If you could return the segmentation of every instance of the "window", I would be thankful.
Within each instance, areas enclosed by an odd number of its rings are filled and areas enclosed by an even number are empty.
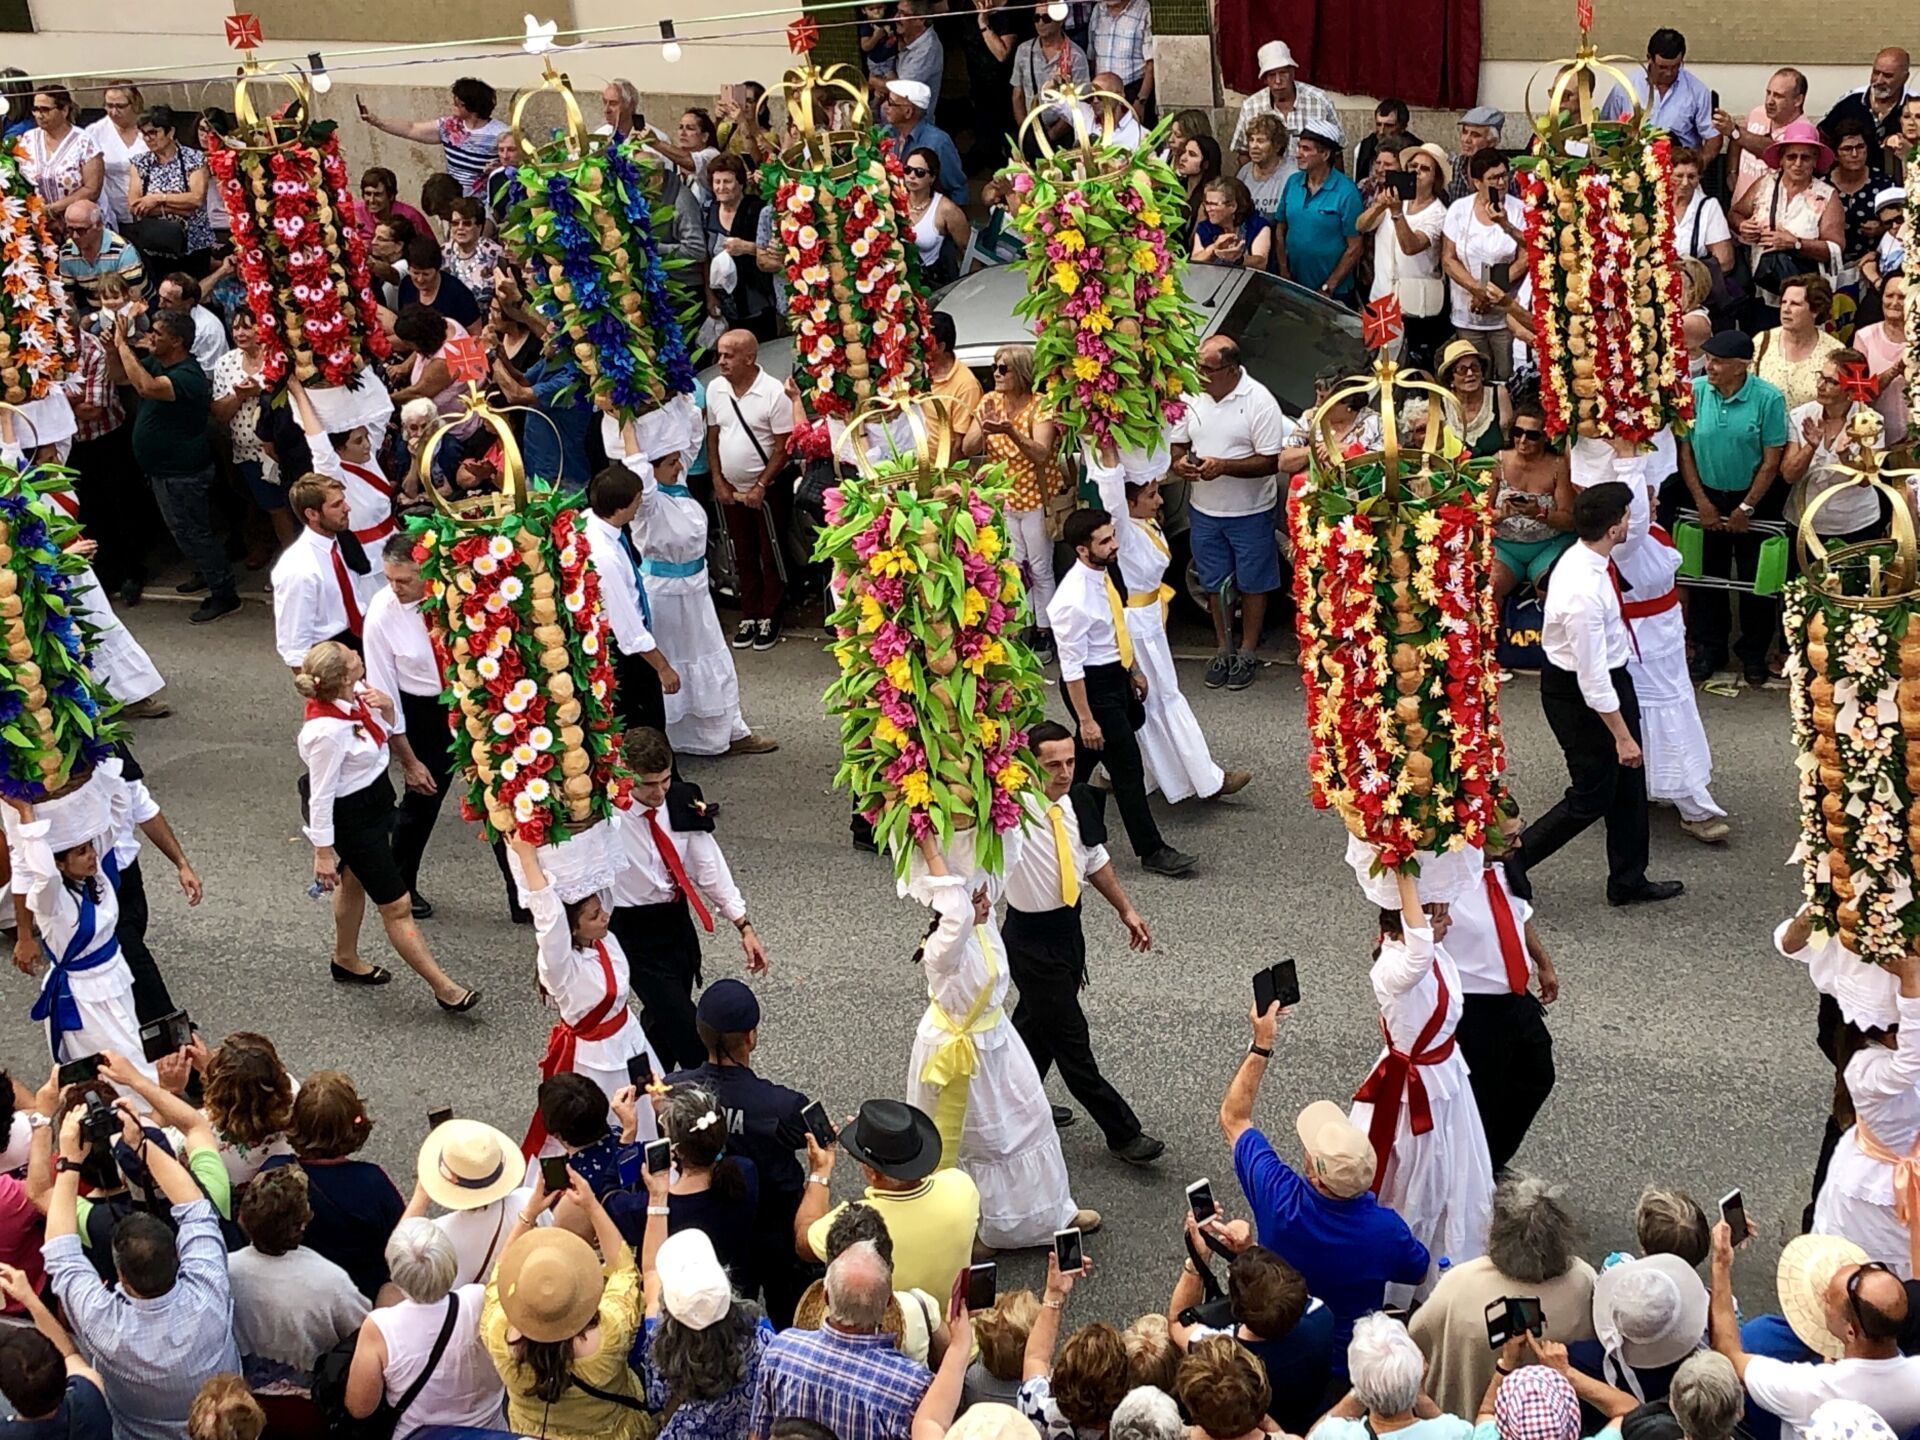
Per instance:
[[[0,0],[0,32],[13,33],[33,33],[35,29],[30,6],[30,0]]]

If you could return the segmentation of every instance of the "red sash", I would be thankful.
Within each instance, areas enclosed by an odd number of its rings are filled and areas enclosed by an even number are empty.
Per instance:
[[[78,500],[71,491],[56,490],[44,492],[45,498],[50,500],[76,521],[80,519],[80,508]]]
[[[558,1021],[551,1028],[546,1049],[539,1063],[540,1076],[544,1080],[573,1070],[578,1043],[609,1039],[620,1031],[627,1022],[628,1010],[616,984],[611,959],[602,940],[595,947],[605,989],[602,999],[575,1024]],[[530,1159],[542,1148],[548,1136],[545,1124],[537,1108],[522,1143],[523,1154]]]
[[[1387,1052],[1354,1095],[1355,1101],[1371,1103],[1374,1107],[1368,1134],[1376,1155],[1376,1174],[1371,1188],[1378,1195],[1387,1157],[1391,1154],[1403,1099],[1410,1105],[1412,1134],[1425,1134],[1433,1129],[1430,1101],[1419,1067],[1440,1064],[1454,1053],[1455,1043],[1452,1035],[1439,1047],[1427,1049],[1445,1020],[1451,994],[1436,960],[1433,971],[1437,987],[1436,1008],[1419,1033],[1411,1053],[1396,1050],[1384,1016],[1380,1020]]]
[[[341,465],[343,471],[355,477],[372,488],[387,500],[390,508],[394,497],[394,489],[379,472],[342,460]],[[393,533],[397,525],[395,517],[390,513],[385,520],[365,529],[352,531],[354,537],[364,545],[371,547]]]
[[[308,720],[315,718],[332,718],[348,720],[363,728],[366,735],[378,746],[386,743],[387,737],[364,700],[356,696],[354,705],[348,708],[336,702],[325,702],[312,698],[306,702],[304,718]]]
[[[1657,599],[1642,601],[1622,601],[1622,619],[1629,622],[1664,612],[1677,607],[1681,604],[1679,590],[1675,585],[1663,596]],[[1667,531],[1657,525],[1650,525],[1648,535],[1653,541],[1670,549],[1677,548]]]
[[[646,809],[645,816],[657,851],[666,865],[680,896],[688,902],[694,914],[708,933],[713,933],[714,925],[711,915],[699,894],[691,884],[679,854],[671,839],[657,820],[657,809]]]
[[[1526,994],[1529,976],[1526,956],[1519,928],[1516,923],[1507,895],[1493,869],[1489,867],[1482,870],[1488,901],[1510,989],[1513,994]]]

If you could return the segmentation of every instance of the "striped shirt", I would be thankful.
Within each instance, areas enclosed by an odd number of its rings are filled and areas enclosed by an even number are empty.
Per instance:
[[[62,279],[84,313],[99,308],[97,292],[100,280],[109,275],[118,275],[127,283],[131,298],[140,298],[144,284],[144,271],[141,257],[132,244],[111,229],[102,232],[98,255],[91,261],[80,253],[77,243],[71,237],[61,245],[58,258],[59,270]]]
[[[78,1234],[48,1238],[43,1251],[51,1286],[63,1305],[80,1350],[101,1374],[114,1421],[115,1440],[181,1440],[191,1404],[204,1381],[217,1373],[241,1371],[240,1357],[232,1334],[232,1309],[225,1246],[212,1202],[200,1200],[171,1209],[177,1228],[179,1271],[171,1290],[156,1297],[138,1298],[105,1286],[84,1253]]]
[[[776,1419],[798,1416],[822,1424],[840,1440],[907,1440],[915,1412],[932,1380],[926,1366],[901,1354],[890,1333],[849,1334],[826,1323],[819,1330],[788,1329],[773,1340],[761,1359],[747,1440],[766,1440]]]
[[[1317,121],[1326,126],[1344,143],[1344,133],[1337,109],[1327,91],[1303,82],[1296,82],[1294,103],[1290,112],[1280,116],[1291,140],[1297,137],[1307,122]],[[1276,112],[1270,92],[1263,83],[1242,102],[1228,150],[1245,153],[1247,149],[1247,130],[1250,121],[1257,115]],[[1343,162],[1337,157],[1334,162],[1336,166]]]
[[[116,387],[110,382],[105,345],[100,337],[84,329],[76,329],[76,337],[80,353],[80,366],[67,382],[68,400],[75,405],[85,404],[97,407],[103,412],[98,418],[80,419],[76,411],[76,440],[84,442],[103,438],[124,423],[125,417]]]
[[[1117,75],[1124,85],[1131,86],[1142,78],[1147,64],[1155,58],[1150,0],[1129,0],[1117,13],[1105,3],[1094,10],[1088,26],[1089,62],[1094,74],[1109,73]]]
[[[507,132],[509,127],[499,119],[489,119],[471,130],[453,116],[443,116],[438,120],[439,135],[448,171],[461,186],[465,195],[482,197],[485,174],[495,160],[499,137]]]

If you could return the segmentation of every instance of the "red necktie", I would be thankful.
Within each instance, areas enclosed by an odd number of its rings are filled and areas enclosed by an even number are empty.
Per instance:
[[[1609,558],[1607,564],[1607,570],[1614,594],[1620,608],[1622,623],[1628,633],[1635,660],[1641,659],[1640,650],[1631,621],[1626,616],[1626,604],[1618,570],[1614,562]]]
[[[351,577],[337,543],[331,547],[331,565],[344,605],[349,629],[356,637],[362,634],[363,620],[354,589]]]
[[[1524,994],[1527,989],[1529,974],[1521,936],[1507,896],[1492,868],[1482,870],[1489,905],[1510,989],[1514,994]]]
[[[695,889],[691,885],[678,852],[667,833],[657,822],[657,809],[647,809],[645,813],[656,848],[667,867],[679,893],[686,898],[703,928],[710,933],[714,930],[713,919]]]

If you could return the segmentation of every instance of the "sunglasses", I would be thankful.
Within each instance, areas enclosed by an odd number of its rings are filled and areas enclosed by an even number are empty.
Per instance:
[[[1511,431],[1516,441],[1541,441],[1544,437],[1544,430],[1540,428],[1516,427]]]
[[[919,178],[930,178],[933,172],[924,166],[909,166],[904,168],[904,174],[910,177]]]
[[[991,366],[993,374],[1002,374],[1011,373],[1012,366],[1004,362],[996,362]]]

